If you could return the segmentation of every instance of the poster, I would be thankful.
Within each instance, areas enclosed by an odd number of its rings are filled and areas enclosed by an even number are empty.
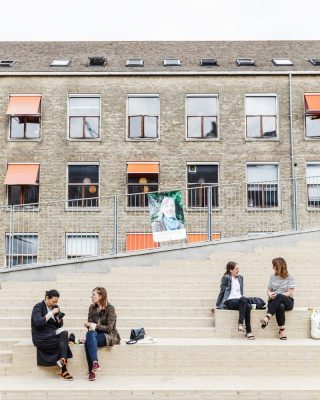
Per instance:
[[[153,240],[156,242],[168,241],[186,239],[186,231],[184,227],[184,217],[182,201],[181,191],[172,191],[168,192],[149,193],[148,198],[149,207],[153,236]]]

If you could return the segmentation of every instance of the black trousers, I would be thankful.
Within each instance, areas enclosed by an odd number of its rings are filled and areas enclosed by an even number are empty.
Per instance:
[[[294,302],[293,298],[285,296],[286,295],[281,294],[277,294],[275,298],[268,301],[268,308],[267,313],[273,315],[274,315],[275,313],[278,326],[284,326],[285,324],[285,311],[289,311],[293,310]]]
[[[232,310],[239,310],[239,319],[238,323],[242,325],[244,320],[245,320],[246,330],[246,334],[251,333],[252,329],[251,328],[251,306],[246,297],[242,297],[238,299],[231,299],[226,301],[225,304],[227,309]]]

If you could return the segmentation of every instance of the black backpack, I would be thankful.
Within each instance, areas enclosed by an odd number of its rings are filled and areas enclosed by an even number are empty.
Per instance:
[[[266,304],[264,300],[258,297],[248,297],[247,299],[249,303],[250,304],[254,304],[256,305],[256,309],[264,309],[266,308]]]

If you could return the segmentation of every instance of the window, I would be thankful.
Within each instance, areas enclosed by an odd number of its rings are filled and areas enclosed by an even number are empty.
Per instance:
[[[67,258],[77,258],[94,256],[98,256],[99,240],[99,235],[95,233],[66,233],[66,254]]]
[[[95,165],[83,164],[81,165],[68,165],[68,207],[85,208],[99,207],[99,165]]]
[[[143,67],[144,65],[144,60],[142,59],[128,59],[126,62],[126,66],[129,67]]]
[[[219,207],[218,188],[218,164],[187,164],[187,187],[188,191],[187,202],[189,208],[208,207],[208,187],[211,186],[212,188],[212,207]]]
[[[320,94],[309,94],[304,96],[305,114],[305,133],[306,137],[315,138],[320,138]]]
[[[13,60],[0,60],[0,67],[12,67],[15,63],[15,61]]]
[[[272,59],[273,64],[276,66],[293,66],[293,64],[291,60],[287,59]]]
[[[70,62],[70,59],[66,60],[62,60],[56,59],[51,62],[50,66],[55,67],[65,67],[69,66]]]
[[[159,163],[127,163],[127,207],[148,207],[148,201],[147,192],[154,192],[159,190]]]
[[[164,62],[164,66],[181,66],[181,63],[180,59],[165,59]]]
[[[307,179],[307,183],[308,203],[308,207],[316,208],[320,208],[320,163],[315,163],[313,164],[307,164],[307,169],[306,173]]]
[[[202,58],[200,61],[200,65],[203,66],[218,66],[218,63],[216,59],[206,58]]]
[[[217,128],[217,96],[187,96],[187,137],[195,139],[215,139],[218,137]]]
[[[158,129],[159,107],[159,100],[158,96],[145,96],[141,97],[135,96],[128,96],[128,138],[133,139],[154,139],[158,138]]]
[[[100,122],[100,97],[88,96],[79,97],[77,96],[69,96],[69,137],[72,139],[100,139],[100,132],[99,128]]]
[[[236,62],[238,66],[255,66],[255,61],[253,59],[249,58],[238,58]]]
[[[89,66],[105,66],[107,64],[107,60],[103,57],[89,57],[88,67]]]
[[[11,206],[16,205],[34,206],[38,206],[39,200],[39,164],[8,164],[7,171],[4,183],[7,185],[7,204]]]
[[[246,98],[246,137],[250,139],[259,139],[263,138],[266,139],[273,138],[277,137],[277,105],[276,96],[252,96],[248,95]]]
[[[40,136],[40,128],[41,106],[41,96],[37,95],[38,96],[29,95],[31,96],[20,95],[11,95],[9,101],[8,109],[6,114],[9,115],[10,121],[10,139],[23,139],[27,140],[34,139],[38,139]]]
[[[247,165],[247,184],[248,206],[250,208],[273,208],[278,207],[278,165],[274,164],[256,164],[254,165]]]
[[[309,60],[311,64],[315,66],[319,66],[320,64],[320,59],[318,58],[312,58]]]
[[[6,233],[6,266],[11,267],[21,265],[32,264],[37,263],[38,255],[38,234],[17,234],[15,233],[11,235]]]

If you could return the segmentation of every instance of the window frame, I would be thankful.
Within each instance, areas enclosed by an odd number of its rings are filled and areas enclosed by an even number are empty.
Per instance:
[[[5,268],[9,269],[14,268],[21,268],[22,266],[33,265],[38,263],[39,253],[39,233],[33,232],[27,233],[29,232],[19,233],[15,233],[15,232],[11,234],[9,232],[5,232],[5,237],[4,244],[5,248],[4,255],[4,262]],[[34,255],[22,254],[12,254],[13,257],[18,257],[23,259],[23,257],[28,257],[36,258],[36,262],[35,263],[25,264],[11,265],[10,267],[10,262],[7,264],[7,253],[7,240],[11,235],[14,236],[33,236],[37,237],[37,253],[34,257]]]
[[[282,210],[281,195],[281,188],[279,184],[281,182],[280,179],[280,167],[279,162],[275,162],[271,161],[272,162],[247,162],[246,165],[246,210],[250,212],[251,211],[258,211],[269,212],[280,211]],[[278,201],[278,206],[274,207],[250,207],[248,204],[249,197],[248,194],[248,185],[250,185],[250,183],[248,183],[248,166],[261,166],[264,165],[276,165],[277,167],[278,178],[276,183],[277,187]]]
[[[40,105],[39,126],[39,137],[35,138],[25,138],[27,137],[19,138],[11,138],[11,121],[12,115],[8,115],[9,119],[9,121],[7,129],[7,141],[10,142],[41,142],[42,140],[42,116],[43,108],[42,110],[43,104],[43,94],[41,93],[26,93],[26,94],[20,92],[19,94],[11,93],[8,96],[8,103],[9,105],[11,95],[12,96],[17,97],[29,97],[40,96],[41,98]],[[34,115],[30,115],[28,116],[33,116]]]
[[[305,96],[310,95],[318,95],[320,98],[320,91],[318,92],[309,92],[303,93],[303,104],[304,114],[303,112],[304,118],[304,139],[307,141],[319,141],[320,139],[320,134],[319,132],[319,136],[307,136],[306,118],[308,114],[306,114],[305,105]],[[320,116],[320,113],[319,114]]]
[[[211,208],[213,212],[215,211],[219,211],[221,210],[220,199],[220,162],[202,162],[204,161],[199,162],[187,161],[185,170],[186,176],[186,193],[185,200],[186,204],[185,206],[187,211],[193,211],[197,212],[198,211],[206,210],[208,209],[207,205],[203,207],[189,207],[188,204],[189,203],[188,198],[189,194],[188,181],[188,167],[194,165],[212,165],[217,166],[218,177],[218,181],[217,184],[211,183],[204,184],[204,186],[215,185],[217,185],[218,205],[217,207],[212,206]]]
[[[100,233],[98,232],[74,232],[76,233],[69,232],[65,232],[65,255],[66,259],[74,259],[87,258],[98,257],[100,253]],[[89,236],[93,237],[93,236],[97,238],[97,255],[74,256],[69,256],[68,253],[68,238],[69,236],[76,237],[84,237],[84,238]]]
[[[100,211],[100,203],[101,203],[100,199],[101,195],[100,190],[101,184],[100,180],[101,178],[100,167],[100,163],[99,161],[87,162],[89,161],[85,162],[68,162],[66,166],[66,191],[65,210],[68,211],[91,212],[89,211]],[[83,165],[98,165],[99,167],[99,174],[98,183],[93,185],[98,185],[99,195],[98,197],[97,195],[98,201],[98,206],[92,207],[77,207],[69,206],[69,201],[68,197],[69,181],[69,166],[81,166]]]
[[[140,210],[144,211],[148,209],[148,205],[142,206],[129,206],[128,203],[128,199],[130,195],[128,189],[129,188],[128,177],[129,173],[127,172],[128,166],[128,165],[133,164],[146,164],[144,165],[156,164],[159,166],[158,179],[158,189],[156,192],[160,192],[160,172],[161,174],[160,167],[160,162],[158,161],[139,162],[137,161],[127,161],[126,164],[126,201],[125,203],[126,211],[133,211]],[[144,185],[140,184],[142,185],[140,186],[146,186]],[[151,184],[154,185],[156,184]]]
[[[319,207],[313,207],[309,205],[309,196],[308,187],[309,187],[307,174],[307,170],[309,165],[316,165],[320,167],[320,161],[307,161],[306,164],[306,175],[305,173],[306,180],[305,184],[306,188],[307,208],[307,211],[314,211],[319,212],[320,208],[320,204],[319,203]],[[320,183],[318,184],[317,184],[320,188]],[[319,180],[320,182],[320,179]]]
[[[279,120],[279,108],[278,95],[275,93],[249,93],[244,95],[244,105],[245,129],[244,133],[245,141],[254,141],[275,142],[280,141]],[[248,137],[247,134],[247,117],[260,117],[260,131],[261,129],[261,124],[262,120],[261,117],[272,117],[273,115],[247,115],[247,108],[246,99],[249,97],[259,97],[257,98],[266,97],[275,97],[275,112],[276,114],[274,116],[276,121],[276,136],[274,137],[270,137],[270,138],[262,136],[258,137]]]
[[[66,136],[67,141],[73,142],[101,142],[102,138],[102,128],[101,130],[102,122],[102,112],[102,107],[101,94],[75,94],[69,93],[67,99],[67,138]],[[70,116],[70,98],[99,98],[99,115],[97,118],[99,118],[99,137],[97,138],[91,138],[91,139],[86,137],[84,138],[71,138],[70,135],[70,118],[73,117],[85,118],[87,116]],[[92,117],[96,118],[96,116]]]
[[[126,137],[125,139],[126,141],[135,142],[151,141],[156,142],[160,141],[160,95],[158,94],[149,94],[129,93],[127,94],[126,103],[126,128],[125,133]],[[157,125],[157,137],[153,138],[144,137],[132,138],[128,135],[130,134],[129,130],[130,126],[129,119],[131,117],[129,114],[129,98],[157,98],[158,102],[158,108]],[[151,116],[149,117],[155,117],[153,116],[149,115]],[[145,114],[144,117],[146,116]]]
[[[198,93],[194,94],[190,93],[187,93],[185,97],[185,139],[186,141],[197,142],[213,142],[211,141],[220,142],[219,115],[219,95],[217,94],[207,94],[209,93],[204,94]],[[201,98],[215,98],[217,107],[216,106],[217,111],[216,116],[207,116],[210,117],[214,117],[216,118],[217,130],[217,137],[215,138],[200,138],[188,137],[188,118],[193,116],[188,116],[188,98],[194,98],[192,97]],[[202,119],[204,117],[200,116],[196,116]]]

